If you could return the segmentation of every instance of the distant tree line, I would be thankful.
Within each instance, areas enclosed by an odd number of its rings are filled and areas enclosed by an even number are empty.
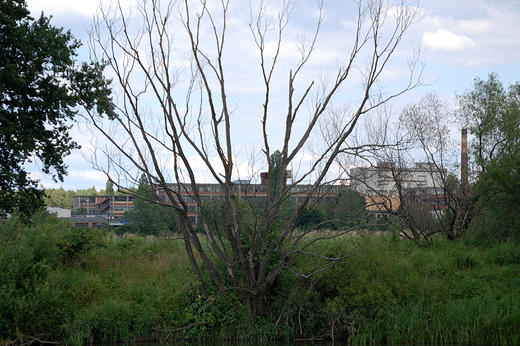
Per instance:
[[[114,190],[112,181],[108,180],[105,189],[101,189],[98,191],[95,186],[90,187],[92,188],[73,190],[66,190],[62,187],[55,189],[49,189],[43,188],[45,205],[48,207],[59,207],[69,209],[73,209],[73,196],[109,196],[114,195],[123,194],[123,192]]]

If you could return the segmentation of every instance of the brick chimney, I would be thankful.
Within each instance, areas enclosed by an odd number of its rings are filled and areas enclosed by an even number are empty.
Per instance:
[[[268,173],[266,172],[261,172],[260,174],[261,180],[261,184],[263,185],[267,185],[268,183]]]
[[[461,183],[463,187],[463,188],[467,188],[468,182],[468,160],[467,139],[467,129],[462,129],[461,134]]]

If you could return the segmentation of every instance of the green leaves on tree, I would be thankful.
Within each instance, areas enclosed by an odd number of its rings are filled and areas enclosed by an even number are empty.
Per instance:
[[[50,22],[51,17],[42,16],[36,20],[29,16],[25,1],[21,0],[2,1],[0,8],[0,89],[0,215],[17,211],[30,214],[43,205],[43,192],[38,190],[36,180],[28,176],[24,164],[35,160],[40,163],[42,172],[51,176],[54,181],[62,181],[67,172],[67,167],[63,159],[79,146],[71,137],[69,131],[80,103],[88,107],[97,107],[98,112],[107,112],[110,101],[108,86],[109,82],[101,77],[102,66],[85,64],[78,70],[75,65],[76,51],[80,46],[80,42],[74,38],[70,31],[55,27]],[[105,93],[102,101],[92,102],[101,92]]]

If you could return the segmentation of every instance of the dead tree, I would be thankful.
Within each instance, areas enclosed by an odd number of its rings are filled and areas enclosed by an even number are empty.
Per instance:
[[[375,146],[362,155],[369,167],[362,169],[374,176],[351,177],[365,190],[365,194],[374,200],[393,201],[393,203],[379,203],[379,209],[383,214],[396,216],[406,229],[405,235],[413,241],[430,243],[430,236],[440,233],[451,239],[457,238],[467,232],[470,226],[475,202],[468,189],[463,188],[463,179],[457,179],[458,164],[456,155],[458,146],[450,139],[450,128],[453,124],[453,117],[446,103],[438,99],[436,93],[428,93],[419,102],[403,107],[398,118],[391,126],[388,115],[371,122],[370,126],[377,129],[366,133],[380,137],[381,132],[392,133],[388,136],[394,138],[391,144]]]
[[[291,270],[296,258],[303,255],[318,256],[325,269],[344,257],[344,252],[329,258],[313,251],[312,247],[316,242],[345,234],[346,230],[327,236],[309,237],[295,229],[297,221],[319,187],[336,180],[329,174],[337,156],[346,150],[345,144],[364,115],[419,84],[421,71],[417,53],[409,60],[410,75],[396,93],[388,94],[382,92],[383,75],[409,27],[421,17],[421,9],[415,1],[368,0],[356,2],[357,20],[349,48],[337,62],[333,77],[308,79],[309,63],[316,49],[324,19],[322,1],[317,2],[315,29],[313,33],[295,37],[292,52],[297,52],[297,60],[288,68],[281,57],[286,43],[285,36],[294,29],[290,21],[295,14],[293,1],[286,0],[277,11],[263,1],[248,8],[249,30],[255,47],[260,79],[258,84],[251,75],[229,77],[240,67],[236,60],[230,65],[230,49],[228,28],[236,19],[231,20],[238,5],[224,0],[218,3],[201,0],[197,5],[187,0],[179,2],[141,1],[129,12],[117,1],[100,9],[90,33],[91,56],[100,65],[107,64],[107,76],[112,79],[113,99],[103,99],[110,120],[93,113],[86,114],[89,123],[110,142],[113,151],[106,151],[108,165],[96,164],[121,188],[129,188],[144,173],[150,185],[166,193],[167,200],[156,199],[175,219],[181,229],[188,257],[205,296],[211,291],[226,292],[230,289],[242,290],[245,304],[253,313],[264,314],[266,310],[266,295],[282,271]],[[263,162],[268,173],[267,196],[261,212],[245,219],[244,204],[233,190],[233,182],[239,162],[235,136],[246,128],[237,125],[244,116],[254,117],[261,136],[259,161]],[[190,191],[190,197],[201,209],[205,205],[199,189],[194,156],[221,189],[224,222],[216,232],[211,231],[210,221],[202,212],[199,219],[205,234],[197,233],[188,216],[188,205],[182,191]],[[317,140],[319,121],[329,116],[333,102],[346,102],[341,87],[351,78],[362,81],[359,97],[349,100],[351,108],[343,111],[334,136],[321,151],[312,155],[312,161],[305,170],[298,162],[311,140]],[[258,111],[242,110],[229,95],[230,85],[240,85],[241,90],[253,87],[261,90]],[[288,216],[281,213],[296,184],[311,182],[306,196]],[[282,134],[275,139],[272,126],[281,107],[275,107],[274,102],[284,103],[284,123],[277,128]],[[295,166],[301,167],[288,184],[285,178],[285,172]],[[270,158],[276,148],[281,151],[276,166]],[[285,96],[281,97],[280,80],[286,80]],[[204,282],[202,270],[206,270],[212,282]],[[251,172],[260,171],[257,164]],[[199,266],[196,253],[204,266]],[[250,59],[246,50],[244,59]]]

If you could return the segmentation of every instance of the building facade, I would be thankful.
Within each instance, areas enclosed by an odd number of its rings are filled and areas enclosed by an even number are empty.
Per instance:
[[[110,196],[73,196],[73,213],[80,213],[91,215],[105,215],[109,220],[124,219],[124,214],[125,212],[133,209],[134,196],[126,195],[114,195]]]
[[[84,212],[88,216],[98,216],[106,219],[106,223],[117,227],[117,221],[124,222],[124,213],[133,209],[134,196],[126,195],[116,195],[112,196],[74,196],[73,205],[73,211],[77,217],[79,212]],[[233,185],[233,192],[240,198],[250,198],[261,201],[267,199],[267,184],[254,184],[247,180],[236,180]],[[179,193],[188,206],[188,216],[191,223],[195,225],[198,223],[200,208],[193,197],[193,190],[190,184],[181,185]],[[312,194],[311,198],[311,202],[329,203],[342,191],[349,187],[346,185],[323,185]],[[198,191],[201,198],[202,203],[219,200],[223,199],[222,189],[220,184],[215,184],[208,183],[204,184],[197,184]],[[304,201],[308,193],[313,186],[311,185],[296,185],[290,189],[289,194],[296,204]],[[92,227],[95,223],[97,228],[104,221],[95,221],[92,219],[84,219],[78,218],[76,225],[79,227]],[[163,189],[158,189],[156,193],[162,203],[178,203],[179,201],[170,201],[166,193]],[[176,184],[171,184],[168,188],[174,191],[178,191],[180,185]]]
[[[71,210],[69,209],[58,207],[46,207],[47,211],[51,214],[55,214],[58,218],[70,218],[71,216]]]
[[[443,194],[447,171],[438,169],[433,165],[422,163],[416,163],[414,168],[399,168],[390,163],[380,163],[374,167],[359,167],[351,169],[350,173],[351,183],[351,188],[365,196],[367,204],[367,210],[374,212],[383,213],[397,210],[401,204],[402,198],[414,199],[414,203],[421,201],[440,202],[440,197]]]
[[[267,196],[267,184],[254,184],[247,180],[239,180],[234,182],[233,187],[233,191],[239,198],[254,199],[259,201],[266,200]],[[348,185],[323,185],[312,194],[311,198],[311,202],[329,203],[342,191],[347,189]],[[182,185],[179,193],[188,206],[188,216],[192,224],[197,224],[200,210],[193,196],[193,190],[191,185]],[[223,196],[220,184],[197,184],[198,191],[203,204],[215,200],[222,200]],[[308,192],[312,189],[312,185],[294,185],[289,192],[290,196],[296,204],[303,202],[307,196]],[[164,203],[178,203],[178,201],[170,201],[165,191],[160,189],[157,192],[160,200]],[[169,188],[174,191],[178,191],[178,185],[172,184]]]

